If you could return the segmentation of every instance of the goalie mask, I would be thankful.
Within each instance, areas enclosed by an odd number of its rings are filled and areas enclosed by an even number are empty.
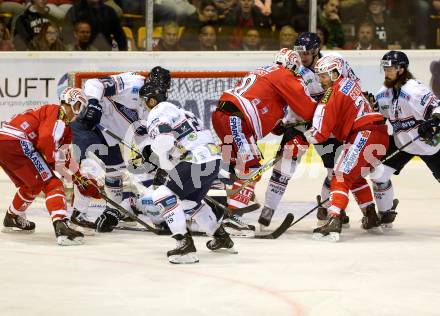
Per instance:
[[[144,100],[147,107],[151,109],[152,108],[156,105],[155,103],[153,106],[149,106],[150,99],[153,99],[157,101],[157,104],[159,103],[167,100],[167,92],[165,88],[158,85],[153,82],[146,82],[141,88],[139,92],[139,96]]]
[[[300,57],[298,53],[292,50],[287,48],[283,48],[276,54],[274,60],[274,64],[278,64],[291,71],[295,71],[298,70],[301,65],[301,61]]]
[[[87,104],[87,99],[83,93],[83,92],[80,88],[66,87],[68,88],[64,89],[60,96],[60,103],[62,104],[66,104],[70,105],[72,110],[75,115],[78,115]]]

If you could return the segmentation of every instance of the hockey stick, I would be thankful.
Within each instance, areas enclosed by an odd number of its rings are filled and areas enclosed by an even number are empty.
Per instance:
[[[409,141],[401,147],[399,148],[389,155],[382,160],[381,163],[383,163],[392,158],[399,153],[405,148],[413,143],[421,137],[422,136],[418,135],[417,136],[413,138],[413,139]]]
[[[212,198],[208,197],[210,196],[205,196],[204,200],[207,200],[220,208],[224,210],[225,213],[230,214],[242,214],[254,211],[260,208],[260,204],[255,204],[250,206],[245,209],[237,209],[237,211],[234,210],[236,209],[230,209],[220,203]],[[143,159],[143,155],[135,148],[126,142],[120,137],[107,128],[99,124],[95,125],[101,130],[103,131],[126,147],[142,157]],[[149,162],[150,163],[154,165],[153,163]]]
[[[273,157],[259,168],[250,173],[244,178],[245,180],[240,186],[239,188],[232,190],[227,190],[227,195],[229,196],[234,195],[238,193],[250,183],[256,181],[260,177],[275,164],[282,159],[282,152],[286,143],[292,139],[295,135],[294,134],[291,138],[289,134],[285,133],[280,143],[280,147],[274,157]],[[309,123],[308,121],[299,121],[299,122],[288,124],[285,127],[286,130],[292,128],[300,126]]]
[[[294,217],[293,219],[293,214],[289,213],[284,220],[280,226],[271,233],[266,235],[261,235],[255,236],[255,238],[264,239],[276,239],[282,235],[285,231],[306,217],[317,209],[329,200],[329,198],[319,202],[315,207],[308,211],[295,221],[293,223]],[[290,222],[288,219],[289,215],[292,215]]]
[[[101,188],[90,181],[84,181],[84,179],[73,174],[72,176],[83,185],[91,185],[95,187],[99,192],[101,196],[105,201],[123,214],[127,216],[138,223],[143,226],[149,231],[154,233],[155,234],[160,235],[160,230],[157,229],[151,226],[142,220],[137,216],[124,208],[108,197],[105,193],[104,189]]]

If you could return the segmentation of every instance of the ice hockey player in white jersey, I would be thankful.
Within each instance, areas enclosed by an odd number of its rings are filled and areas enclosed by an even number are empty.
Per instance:
[[[390,179],[392,174],[399,174],[405,165],[415,156],[419,156],[426,164],[432,172],[435,178],[440,182],[440,147],[439,138],[440,108],[439,99],[433,94],[431,90],[415,79],[409,70],[409,60],[406,54],[400,51],[389,51],[383,56],[381,63],[384,73],[384,85],[376,95],[377,106],[380,113],[384,115],[390,126],[389,130],[392,130],[387,155],[391,154],[409,142],[415,140],[394,156],[383,163],[377,170],[374,177],[372,177],[374,194],[380,215],[382,226],[386,228],[391,228],[397,214],[395,210],[398,201],[394,199],[394,193],[392,183]]]
[[[287,138],[292,139],[285,144],[292,152],[290,155],[284,155],[283,158],[292,158],[290,164],[284,159],[275,164],[266,192],[265,201],[265,205],[258,220],[261,225],[268,226],[274,213],[278,206],[283,196],[289,181],[296,169],[297,164],[308,145],[302,133],[306,130],[304,126],[286,129],[283,124],[275,131],[278,135],[285,134],[290,134],[294,135]],[[320,50],[320,39],[316,33],[310,32],[305,32],[300,34],[295,43],[294,50],[300,54],[302,64],[299,68],[298,73],[303,79],[310,95],[317,101],[323,96],[324,91],[319,82],[319,78],[314,69],[317,60],[323,56]],[[333,170],[334,164],[337,158],[337,153],[336,149],[343,145],[333,137],[328,139],[325,143],[314,146],[320,156],[326,169],[328,174],[324,181],[320,197],[323,201],[329,197],[330,189],[330,182]],[[331,52],[330,54],[339,57],[343,65],[342,75],[356,81],[360,80],[355,74],[348,62],[338,53]],[[317,214],[319,224],[324,224],[327,220],[327,211],[326,207],[319,207]],[[294,124],[297,119],[289,110],[284,121]],[[274,59],[274,63],[278,63],[283,64],[283,50],[280,50]],[[343,210],[341,215],[344,225],[348,224],[349,219]]]
[[[105,191],[109,198],[118,203],[122,202],[122,193],[123,173],[125,169],[125,165],[118,141],[100,130],[99,125],[108,128],[119,137],[124,138],[128,135],[136,137],[146,136],[146,127],[141,124],[139,120],[146,119],[148,113],[142,105],[138,92],[145,82],[146,78],[138,73],[122,73],[122,74],[87,80],[84,87],[84,92],[88,100],[88,104],[79,119],[72,124],[74,151],[75,158],[79,161],[81,168],[88,166],[86,159],[90,159],[90,153],[94,154],[105,164]],[[86,212],[91,199],[81,194],[75,185],[74,190],[74,208],[71,219],[72,223],[87,230],[95,229],[99,232],[107,232],[113,221],[113,215],[116,214],[115,209],[108,207],[95,223],[88,220]],[[170,80],[169,71],[160,67],[154,67],[150,73],[149,80],[158,80],[165,81],[169,86]]]
[[[148,135],[150,139],[152,152],[157,155],[160,167],[168,172],[168,180],[153,191],[152,197],[154,204],[161,208],[161,212],[177,242],[177,247],[167,252],[168,259],[172,263],[193,263],[198,262],[195,245],[187,227],[183,204],[191,207],[191,216],[206,233],[215,238],[207,242],[206,246],[212,251],[225,250],[229,252],[236,253],[233,242],[209,206],[203,200],[210,188],[213,181],[217,179],[221,161],[220,150],[216,144],[210,130],[203,128],[200,120],[196,118],[193,114],[166,101],[167,97],[167,88],[147,81],[140,91],[140,95],[149,111],[147,122]]]

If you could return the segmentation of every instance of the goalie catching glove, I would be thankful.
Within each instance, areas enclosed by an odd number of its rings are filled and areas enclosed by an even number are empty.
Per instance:
[[[78,171],[73,175],[73,182],[76,186],[77,184],[78,189],[82,195],[90,197],[97,199],[101,198],[99,187],[95,179],[90,179],[84,176]]]

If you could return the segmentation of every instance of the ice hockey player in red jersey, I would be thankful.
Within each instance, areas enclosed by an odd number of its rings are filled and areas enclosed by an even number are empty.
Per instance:
[[[59,152],[72,142],[69,124],[79,113],[86,103],[86,99],[81,90],[76,88],[66,88],[60,98],[60,105],[53,104],[43,105],[38,108],[29,110],[15,116],[5,123],[0,130],[0,165],[18,189],[6,213],[3,223],[3,232],[19,231],[24,232],[33,232],[36,224],[26,219],[25,212],[28,207],[40,192],[44,193],[47,209],[52,219],[58,245],[68,245],[83,244],[83,234],[70,228],[66,219],[67,209],[63,182],[54,174],[55,166],[60,157],[66,157]],[[83,177],[77,172],[74,181],[83,180],[82,190],[84,194],[98,197],[99,193],[95,182]]]
[[[220,98],[218,106],[212,116],[212,124],[223,145],[223,160],[227,162],[246,175],[250,170],[260,166],[261,155],[255,143],[271,132],[281,121],[285,116],[287,108],[304,120],[311,120],[317,103],[310,97],[303,80],[296,72],[300,66],[300,57],[297,53],[289,49],[283,49],[284,58],[281,64],[273,64],[261,67],[249,73],[239,82],[235,88],[225,91]],[[253,195],[254,188],[256,183],[252,182],[239,192],[228,199],[228,206],[232,208],[240,208],[248,205]],[[233,190],[240,187],[243,181],[237,179],[232,188]],[[226,153],[231,157],[225,157]]]
[[[376,212],[370,187],[364,177],[368,173],[370,168],[380,164],[379,159],[385,155],[388,145],[388,135],[383,115],[372,110],[359,85],[351,79],[342,77],[342,65],[339,58],[329,55],[321,58],[314,67],[320,78],[320,83],[326,91],[315,111],[312,128],[305,132],[305,136],[309,143],[315,144],[324,142],[333,134],[335,138],[346,145],[335,166],[330,188],[330,202],[328,210],[330,217],[326,224],[314,229],[314,239],[323,239],[338,240],[342,225],[340,217],[340,211],[345,209],[348,203],[348,194],[351,189],[364,215],[362,222],[362,227],[367,230],[379,227],[380,222]]]

